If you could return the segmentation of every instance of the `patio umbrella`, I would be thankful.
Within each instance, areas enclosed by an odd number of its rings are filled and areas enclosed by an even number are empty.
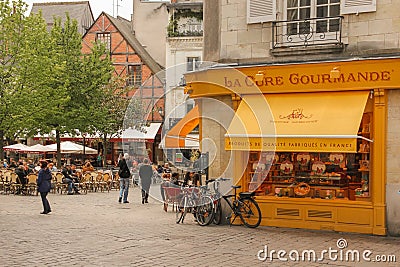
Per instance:
[[[66,154],[83,154],[83,146],[70,141],[60,142],[61,149],[61,153]],[[90,148],[85,146],[85,154],[96,154],[98,153],[97,150]],[[55,150],[57,150],[57,144],[52,144],[45,147]]]
[[[20,150],[20,152],[32,154],[37,154],[52,153],[57,151],[55,150],[50,148],[42,145],[41,144],[38,144],[28,147],[25,149]]]
[[[17,144],[15,144],[3,147],[3,150],[6,151],[11,151],[20,152],[18,151],[23,150],[29,147],[23,144],[19,143]]]

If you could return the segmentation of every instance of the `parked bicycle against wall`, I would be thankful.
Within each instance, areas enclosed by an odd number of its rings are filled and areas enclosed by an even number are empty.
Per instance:
[[[203,194],[204,190],[204,187],[196,188],[198,187],[181,187],[181,193],[180,200],[177,208],[176,215],[176,223],[183,223],[187,213],[192,213],[198,224],[202,226],[208,225],[212,222],[214,213],[214,205],[213,201],[210,196]]]
[[[221,199],[224,199],[232,211],[231,215],[227,217],[231,225],[233,224],[237,217],[239,217],[244,225],[250,228],[254,228],[258,227],[261,221],[261,211],[255,199],[255,192],[240,192],[238,196],[236,190],[242,187],[240,186],[231,186],[234,190],[234,194],[222,195],[219,190],[219,185],[221,181],[230,180],[225,178],[220,178],[213,181],[213,185],[214,193],[212,198],[214,203],[214,213],[213,220],[215,224],[220,224],[222,217],[222,212]],[[234,216],[233,219],[230,217]]]

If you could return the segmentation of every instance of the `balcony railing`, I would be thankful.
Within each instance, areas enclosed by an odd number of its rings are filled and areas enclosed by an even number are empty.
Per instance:
[[[273,49],[279,48],[302,47],[321,45],[328,45],[333,44],[342,45],[342,24],[343,16],[336,16],[334,17],[314,18],[298,20],[284,21],[277,21],[273,22],[272,36],[273,42]]]

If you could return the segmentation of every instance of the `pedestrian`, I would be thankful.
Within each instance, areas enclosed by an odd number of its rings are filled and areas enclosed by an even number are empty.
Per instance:
[[[150,166],[149,161],[146,157],[143,162],[139,169],[139,175],[141,182],[142,202],[142,204],[147,203],[148,203],[149,189],[150,189],[151,181],[153,174],[153,169],[151,165]]]
[[[120,187],[119,198],[118,202],[122,203],[122,197],[123,199],[123,203],[130,203],[127,199],[129,190],[130,176],[131,176],[130,169],[128,163],[129,165],[128,159],[129,161],[129,154],[125,153],[123,157],[120,154],[120,158],[118,164],[119,169],[118,173],[120,178]]]
[[[51,212],[50,204],[49,203],[47,199],[47,194],[50,192],[51,188],[51,184],[52,176],[51,172],[47,167],[47,162],[42,160],[41,164],[41,168],[38,174],[37,183],[37,190],[40,194],[43,206],[43,212],[40,213],[43,214],[47,214]]]

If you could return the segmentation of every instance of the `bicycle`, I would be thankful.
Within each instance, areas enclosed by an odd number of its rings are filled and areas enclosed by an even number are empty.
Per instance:
[[[187,213],[192,213],[196,220],[199,225],[204,226],[208,225],[212,222],[214,213],[214,207],[212,199],[208,196],[200,193],[205,189],[201,188],[191,187],[181,187],[181,195],[176,214],[176,224],[183,223]]]
[[[219,181],[229,180],[224,178],[220,178],[214,181],[214,191],[215,193],[213,197],[214,201],[214,214],[213,219],[215,224],[220,224],[222,218],[222,214],[221,199],[224,199],[232,211],[234,217],[232,221],[231,219],[232,215],[227,217],[230,222],[231,226],[236,219],[238,216],[244,225],[250,228],[254,228],[258,227],[261,221],[261,211],[258,204],[254,198],[256,192],[240,192],[238,198],[236,191],[242,186],[231,186],[234,190],[234,194],[226,195],[222,195],[219,191]]]

